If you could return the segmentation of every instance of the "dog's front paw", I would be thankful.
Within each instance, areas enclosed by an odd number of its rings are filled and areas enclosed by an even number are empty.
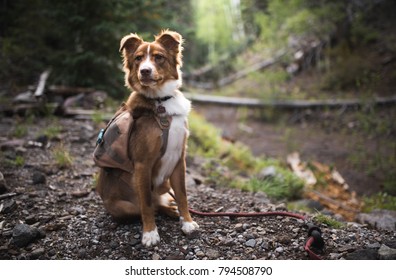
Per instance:
[[[199,228],[199,226],[196,222],[192,221],[193,222],[188,222],[182,221],[182,228],[181,228],[183,232],[187,235],[188,235],[192,233]]]
[[[160,239],[158,232],[156,227],[153,231],[147,232],[143,232],[142,243],[144,246],[148,247],[153,246],[159,243]]]

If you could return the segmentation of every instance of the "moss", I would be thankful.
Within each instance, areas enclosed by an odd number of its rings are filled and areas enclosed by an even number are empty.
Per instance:
[[[324,224],[332,228],[338,229],[344,227],[344,225],[343,223],[338,221],[334,219],[329,216],[325,215],[321,213],[319,213],[315,215],[314,219],[319,223]]]
[[[304,186],[304,182],[293,174],[293,173],[285,169],[277,168],[277,175],[275,176],[263,179],[253,178],[247,181],[243,187],[243,189],[256,192],[261,191],[265,192],[269,197],[274,199],[279,200],[283,199],[290,200],[296,199],[301,197]]]

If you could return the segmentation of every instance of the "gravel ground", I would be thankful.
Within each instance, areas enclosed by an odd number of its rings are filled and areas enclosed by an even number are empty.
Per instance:
[[[221,217],[211,218],[194,216],[195,221],[200,225],[200,230],[192,236],[183,235],[178,221],[162,216],[157,216],[157,224],[161,238],[160,244],[152,248],[145,248],[140,244],[141,234],[141,224],[138,220],[130,224],[116,224],[105,211],[100,200],[93,187],[93,177],[96,171],[91,158],[97,131],[94,125],[89,121],[70,119],[59,119],[54,123],[62,128],[60,135],[48,141],[42,134],[45,129],[53,125],[54,120],[40,119],[30,126],[23,140],[14,140],[10,137],[15,125],[15,120],[10,118],[2,118],[0,122],[1,163],[0,170],[4,177],[7,190],[5,194],[16,194],[0,200],[0,259],[199,259],[309,259],[303,248],[307,236],[307,232],[303,222],[286,217],[242,218],[233,219]],[[343,229],[333,229],[320,224],[326,246],[321,256],[325,259],[396,259],[396,234],[392,231],[378,231],[357,223],[347,223]],[[191,208],[202,211],[252,212],[274,210],[284,210],[284,205],[271,202],[264,193],[250,193],[213,185],[206,185],[200,171],[198,159],[189,159],[188,164],[187,188]],[[60,168],[55,165],[51,150],[61,143],[69,150],[73,158],[73,165],[68,168]],[[15,161],[19,156],[25,159],[22,167],[11,166],[6,162]]]

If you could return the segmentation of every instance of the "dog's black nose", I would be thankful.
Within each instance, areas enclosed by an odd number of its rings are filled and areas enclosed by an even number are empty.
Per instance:
[[[144,68],[140,69],[140,72],[142,76],[149,76],[151,74],[152,70],[149,68]]]

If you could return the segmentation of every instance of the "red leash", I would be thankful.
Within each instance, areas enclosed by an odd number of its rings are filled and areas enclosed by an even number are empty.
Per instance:
[[[293,213],[281,211],[261,212],[242,212],[238,213],[224,212],[202,212],[194,210],[190,208],[189,211],[193,214],[206,217],[220,217],[224,216],[233,217],[252,217],[275,216],[283,216],[290,217],[298,219],[305,221],[307,220],[305,216]],[[320,249],[324,248],[324,242],[321,236],[321,232],[319,228],[313,225],[308,225],[308,235],[309,237],[305,244],[304,249],[308,254],[311,259],[319,260],[322,258],[316,254],[311,250],[311,246]]]

